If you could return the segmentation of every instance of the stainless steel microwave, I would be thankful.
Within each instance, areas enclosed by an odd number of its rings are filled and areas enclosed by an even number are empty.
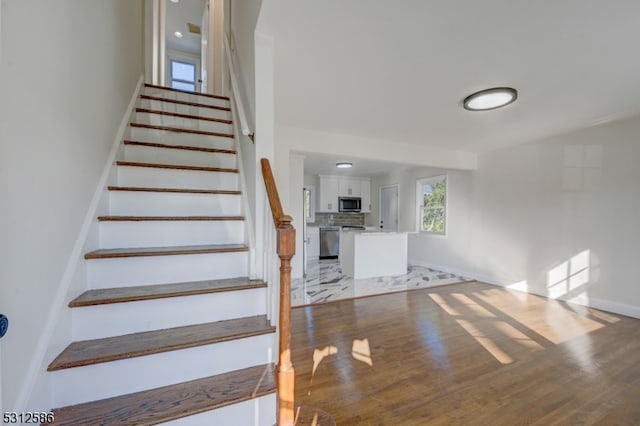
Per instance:
[[[339,212],[361,212],[361,197],[339,197]]]

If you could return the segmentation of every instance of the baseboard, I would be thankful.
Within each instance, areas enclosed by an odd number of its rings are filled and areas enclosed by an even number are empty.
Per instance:
[[[640,319],[640,307],[602,299],[594,298],[589,298],[589,306],[598,309],[626,316],[635,318]],[[577,301],[572,303],[578,303]]]
[[[111,149],[97,186],[68,260],[62,277],[58,285],[55,297],[52,302],[45,328],[38,340],[38,345],[34,353],[27,376],[19,393],[16,403],[15,411],[19,412],[34,411],[47,411],[52,408],[40,397],[35,397],[36,384],[40,384],[39,388],[49,381],[45,378],[49,348],[54,344],[54,336],[65,333],[58,328],[64,328],[65,314],[70,315],[67,306],[69,295],[78,276],[83,276],[81,269],[84,261],[83,255],[87,249],[87,243],[91,240],[92,234],[97,235],[97,223],[96,219],[99,208],[105,201],[105,188],[112,174],[113,166],[121,144],[126,132],[139,94],[143,86],[144,76],[140,76],[136,87],[113,141]],[[48,386],[44,386],[46,390],[40,389],[40,394],[48,390]],[[70,328],[70,319],[66,318],[69,323]],[[62,322],[63,327],[59,327]]]
[[[507,282],[491,276],[487,276],[464,270],[447,266],[435,264],[419,260],[410,260],[409,263],[415,265],[450,273],[470,279],[496,286],[524,292],[547,298],[550,296],[527,287],[525,282]],[[640,319],[640,307],[626,304],[609,300],[596,298],[581,295],[573,297],[560,297],[555,299],[572,303],[621,315]]]
[[[408,262],[409,264],[432,269],[439,271],[450,273],[455,275],[460,276],[469,280],[475,280],[479,279],[472,273],[458,268],[448,266],[440,265],[425,261],[421,260],[409,259]]]
[[[640,307],[626,304],[609,300],[590,297],[586,295],[580,295],[572,297],[561,297],[553,298],[543,292],[537,291],[526,286],[526,282],[510,283],[498,279],[494,277],[476,275],[475,279],[482,282],[493,285],[510,289],[524,292],[547,298],[558,300],[587,307],[601,310],[616,314],[640,319]]]

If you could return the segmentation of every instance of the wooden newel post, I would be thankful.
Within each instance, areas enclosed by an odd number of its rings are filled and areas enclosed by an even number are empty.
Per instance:
[[[295,253],[295,230],[292,224],[292,218],[283,212],[277,189],[268,159],[262,158],[261,163],[262,173],[268,198],[277,232],[277,253],[280,259],[280,301],[279,324],[279,360],[277,368],[278,418],[278,426],[293,426],[295,421],[294,414],[294,394],[295,374],[291,358],[291,260]]]
[[[281,314],[279,320],[279,347],[280,352],[277,370],[278,390],[278,426],[294,426],[294,395],[295,373],[291,359],[291,260],[295,252],[295,230],[291,223],[293,218],[284,214],[277,225],[277,253],[280,259],[280,308]]]

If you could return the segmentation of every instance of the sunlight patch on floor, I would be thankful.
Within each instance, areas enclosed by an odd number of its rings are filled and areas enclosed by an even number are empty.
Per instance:
[[[432,293],[428,296],[433,300],[446,312],[450,315],[453,316],[459,316],[460,314],[446,302],[442,296],[438,294],[434,294]]]
[[[495,318],[495,315],[485,308],[474,301],[466,295],[457,293],[450,294],[461,303],[480,317],[491,317]]]
[[[500,348],[495,343],[495,342],[486,336],[476,327],[469,321],[461,319],[456,319],[457,322],[481,345],[498,361],[503,364],[511,364],[514,360]]]
[[[361,361],[365,363],[370,366],[373,366],[369,344],[369,342],[367,338],[361,340],[355,339],[353,340],[352,351],[352,355],[355,360]]]
[[[320,350],[315,348],[313,355],[313,361],[312,378],[315,373],[317,369],[322,360],[331,355],[334,355],[338,353],[338,350],[336,346],[328,346]]]

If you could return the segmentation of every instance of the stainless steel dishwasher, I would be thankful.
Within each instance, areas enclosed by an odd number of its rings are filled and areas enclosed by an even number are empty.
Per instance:
[[[339,254],[340,227],[322,227],[319,229],[320,245],[320,259],[337,259]]]

